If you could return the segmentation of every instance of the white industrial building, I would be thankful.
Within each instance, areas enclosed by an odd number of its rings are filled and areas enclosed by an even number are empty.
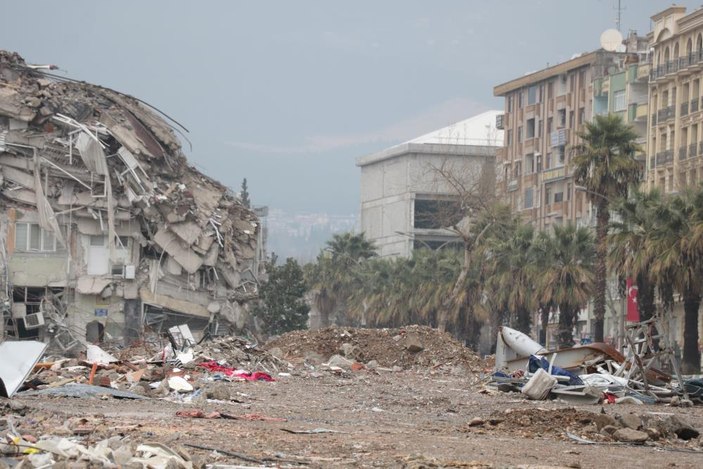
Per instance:
[[[502,115],[502,111],[488,111],[481,114],[376,153],[359,158],[356,163],[361,169],[361,229],[369,240],[375,243],[381,257],[410,256],[414,248],[425,247],[437,250],[457,239],[455,234],[447,228],[451,223],[443,214],[453,212],[458,200],[458,191],[452,186],[452,182],[461,182],[465,188],[478,187],[481,183],[493,192],[495,184],[495,150],[503,145],[503,131],[497,128],[496,119]],[[450,181],[440,173],[451,172]]]

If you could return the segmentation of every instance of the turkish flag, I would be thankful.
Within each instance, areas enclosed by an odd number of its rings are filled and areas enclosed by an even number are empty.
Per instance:
[[[637,285],[633,282],[631,278],[627,278],[626,282],[627,292],[627,311],[626,320],[629,322],[640,322],[640,317],[638,307],[637,299],[638,289]]]

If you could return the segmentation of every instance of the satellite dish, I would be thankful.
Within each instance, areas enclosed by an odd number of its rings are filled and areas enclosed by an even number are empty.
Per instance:
[[[612,52],[617,50],[618,46],[622,45],[623,37],[619,31],[615,29],[608,29],[603,32],[600,37],[600,44],[603,49]]]

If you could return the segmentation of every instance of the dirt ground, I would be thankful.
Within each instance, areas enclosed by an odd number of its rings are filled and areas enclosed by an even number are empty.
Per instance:
[[[268,344],[294,367],[273,374],[277,381],[236,381],[203,384],[205,395],[220,399],[195,399],[191,402],[175,402],[173,394],[166,399],[130,400],[110,397],[78,398],[16,395],[12,400],[0,399],[0,431],[9,418],[19,433],[37,438],[49,433],[80,441],[87,446],[117,434],[124,437],[124,444],[156,441],[187,453],[196,465],[217,464],[244,467],[276,466],[281,467],[575,467],[585,468],[620,467],[703,467],[703,442],[700,437],[686,441],[666,435],[639,445],[617,443],[603,436],[596,427],[597,416],[603,412],[613,416],[635,413],[647,426],[674,413],[698,429],[703,429],[703,407],[683,408],[660,405],[599,405],[575,406],[559,401],[526,401],[520,393],[486,393],[482,381],[485,363],[466,350],[451,350],[459,344],[437,334],[420,328],[386,332],[382,339],[362,341],[365,331],[333,330],[321,332],[319,341],[307,330]],[[312,363],[315,357],[337,353],[337,344],[355,342],[367,361],[378,360],[377,369],[339,370]],[[206,419],[175,415],[184,410],[217,411],[230,418]],[[569,438],[567,431],[595,443],[583,445]],[[423,350],[408,354],[408,345],[419,341]],[[435,342],[445,342],[445,348],[434,351]],[[399,345],[395,350],[389,341]]]

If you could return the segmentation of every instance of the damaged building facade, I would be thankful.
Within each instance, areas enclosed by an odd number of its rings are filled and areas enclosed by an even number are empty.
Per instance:
[[[65,350],[82,341],[95,342],[107,337],[132,341],[146,329],[158,332],[168,326],[186,323],[195,331],[244,326],[248,301],[256,297],[262,252],[259,243],[261,231],[258,218],[224,186],[188,165],[173,127],[142,101],[109,89],[52,75],[42,67],[27,65],[19,55],[0,51],[0,235],[2,335],[53,341]]]

